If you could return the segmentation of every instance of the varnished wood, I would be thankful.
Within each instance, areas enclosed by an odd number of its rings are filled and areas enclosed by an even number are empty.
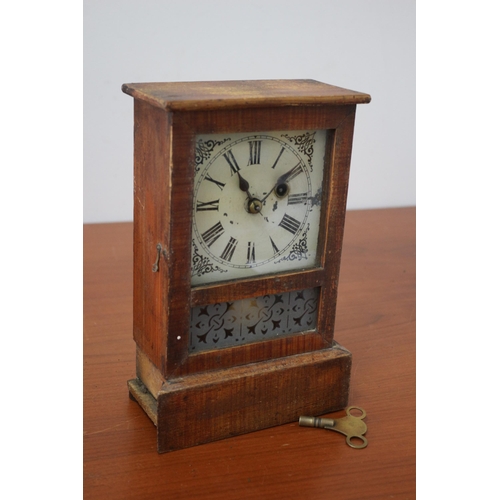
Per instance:
[[[158,403],[148,391],[144,384],[138,379],[133,379],[127,382],[129,390],[129,395],[131,400],[139,404],[146,414],[151,420],[155,426],[158,424]]]
[[[162,184],[160,179],[152,179],[162,199],[171,198],[171,207],[168,218],[169,224],[163,230],[170,244],[163,255],[159,278],[163,280],[163,301],[168,302],[165,329],[171,334],[166,337],[166,356],[158,367],[166,379],[220,366],[229,366],[233,363],[248,363],[269,359],[278,354],[287,355],[324,348],[332,345],[334,333],[335,295],[341,249],[355,106],[343,106],[265,108],[258,110],[253,109],[176,112],[172,116],[172,150],[170,155],[164,155],[163,164],[168,173],[162,177],[171,181],[171,185]],[[336,130],[329,135],[327,161],[325,165],[325,183],[331,187],[324,190],[325,213],[322,218],[322,225],[318,268],[313,270],[295,271],[277,279],[262,277],[206,287],[191,289],[189,259],[179,257],[191,254],[191,237],[195,136],[201,131],[220,132],[226,130],[263,130],[272,129],[296,130],[302,128]],[[230,353],[210,352],[191,360],[188,354],[189,311],[191,306],[234,300],[277,293],[283,290],[297,290],[332,283],[321,295],[317,330],[323,341],[318,340],[314,336],[286,338],[260,344],[249,344],[237,348],[242,352]],[[149,267],[142,267],[144,273],[149,273]],[[188,297],[194,299],[190,305]]]
[[[321,236],[318,240],[320,261],[324,269],[323,279],[326,286],[322,287],[318,313],[318,323],[317,328],[327,343],[333,343],[338,285],[342,249],[349,178],[351,153],[355,118],[355,110],[354,107],[351,111],[332,133],[331,140],[325,161],[325,189],[321,222]]]
[[[218,109],[227,108],[269,106],[325,104],[353,104],[370,102],[370,95],[329,85],[313,80],[252,80],[250,81],[199,82],[145,83],[138,83],[124,84],[122,88],[124,92],[138,99],[163,109],[181,110]]]
[[[231,300],[234,296],[240,299],[255,297],[268,294],[272,294],[281,289],[288,290],[311,288],[321,286],[324,282],[324,269],[319,267],[314,269],[308,269],[300,272],[300,279],[298,284],[297,273],[281,274],[278,276],[263,276],[256,280],[255,278],[238,280],[236,283],[226,282],[195,287],[191,291],[191,305],[196,306],[203,305]]]
[[[214,370],[252,363],[257,363],[262,361],[290,356],[331,347],[331,343],[327,343],[322,335],[315,331],[305,331],[298,335],[288,336],[255,343],[244,347],[239,346],[218,350],[202,352],[190,355],[185,362],[178,369],[176,373],[177,377],[210,370]],[[219,372],[221,379],[224,379],[225,375],[223,372]]]
[[[144,352],[137,345],[136,354],[136,370],[137,376],[146,387],[151,394],[155,396],[160,392],[165,380],[160,370],[152,362]]]
[[[347,212],[336,316],[336,338],[353,353],[350,402],[367,410],[368,447],[362,451],[349,448],[341,435],[326,431],[299,427],[297,422],[162,455],[156,453],[156,428],[138,405],[129,399],[125,381],[135,376],[135,344],[132,337],[132,252],[133,232],[131,223],[84,225],[84,498],[110,500],[156,498],[227,500],[263,498],[271,500],[313,498],[317,500],[340,498],[347,500],[396,498],[415,499],[415,208]],[[342,417],[344,412],[336,412],[329,417]]]
[[[166,314],[161,297],[168,293],[169,273],[166,265],[160,265],[159,272],[153,274],[152,267],[157,255],[156,247],[160,243],[165,250],[170,246],[170,232],[165,230],[169,225],[170,218],[169,203],[170,198],[168,161],[170,148],[169,114],[139,101],[134,101],[134,218],[135,222],[134,227],[134,307],[133,332],[136,343],[157,366],[163,366],[165,362],[165,349],[167,324]],[[166,257],[162,252],[161,259]]]
[[[273,359],[260,363],[255,363],[218,370],[198,373],[187,377],[166,381],[157,396],[157,414],[152,416],[153,399],[140,398],[141,405],[158,428],[157,445],[159,453],[177,450],[254,431],[256,427],[261,429],[295,421],[303,414],[315,414],[345,408],[347,404],[352,354],[340,347],[300,355]]]
[[[137,374],[157,402],[158,451],[172,450],[282,423],[297,418],[303,403],[316,394],[323,394],[312,407],[317,413],[337,409],[347,401],[350,375],[350,355],[334,356],[340,347],[333,342],[337,287],[356,103],[369,102],[369,96],[308,80],[288,81],[229,82],[200,82],[189,84],[142,84],[124,85],[122,90],[135,98],[134,130],[134,338],[138,347]],[[316,269],[295,271],[273,279],[258,277],[192,291],[191,282],[191,265],[195,143],[197,134],[211,132],[285,130],[328,129],[323,185],[321,226]],[[317,286],[319,293],[318,317],[315,331],[225,349],[189,354],[189,336],[192,307],[305,289]],[[191,430],[197,427],[192,413],[177,414],[172,408],[181,406],[179,401],[189,400],[189,407],[201,412],[204,402],[202,376],[206,374],[221,400],[210,414],[205,413],[206,423],[198,435]],[[179,387],[188,380],[199,380],[200,386],[183,393],[175,392],[180,400],[167,404],[164,389],[172,383]],[[335,360],[318,367],[304,354],[316,351],[319,356],[333,356]],[[240,392],[239,380],[231,375],[246,366],[248,372]],[[231,421],[227,415],[246,414],[245,425]],[[307,388],[299,391],[303,379],[307,382]],[[254,395],[264,404],[259,407],[253,399]],[[304,363],[300,368],[293,363],[299,359]],[[245,397],[234,397],[242,391]],[[150,416],[150,405],[145,408]]]
[[[335,106],[327,104],[312,106],[291,106],[251,108],[247,108],[204,110],[196,110],[173,114],[174,127],[176,122],[183,120],[187,127],[201,133],[220,133],[263,132],[278,130],[333,130],[340,126],[343,122],[356,109],[355,105],[349,105]]]

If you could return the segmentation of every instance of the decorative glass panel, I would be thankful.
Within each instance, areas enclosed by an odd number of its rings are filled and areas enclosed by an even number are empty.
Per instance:
[[[190,352],[194,353],[209,350],[238,346],[261,341],[269,340],[316,329],[319,288],[308,289],[229,302],[220,303],[192,308],[191,314],[190,343]]]

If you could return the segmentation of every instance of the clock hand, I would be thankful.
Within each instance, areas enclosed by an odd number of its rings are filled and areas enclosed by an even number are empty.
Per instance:
[[[239,172],[237,172],[239,179],[239,186],[240,190],[246,193],[250,200],[252,197],[249,191],[249,183],[243,178]]]
[[[263,199],[262,197],[261,203],[263,203],[270,194],[274,191],[275,187],[273,187],[264,197]]]
[[[253,214],[260,213],[262,208],[262,203],[259,199],[252,197],[249,191],[249,183],[243,178],[239,172],[237,172],[239,179],[239,189],[246,193],[248,197],[248,211]]]
[[[275,187],[280,184],[285,183],[292,174],[293,173],[296,171],[300,164],[295,166],[287,172],[279,177],[278,179]]]
[[[274,191],[276,190],[276,194],[280,197],[284,197],[288,192],[288,185],[285,183],[295,170],[296,171],[297,165],[287,172],[281,175],[278,179],[273,187],[266,195],[261,201],[263,203],[268,196]]]

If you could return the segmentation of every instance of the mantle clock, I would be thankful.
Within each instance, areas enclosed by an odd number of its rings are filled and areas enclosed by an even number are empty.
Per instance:
[[[136,378],[128,382],[129,392],[157,427],[157,451],[172,451],[297,420],[300,415],[316,415],[342,409],[348,404],[351,353],[334,341],[334,322],[356,104],[368,103],[371,96],[311,80],[240,81],[124,84],[122,90],[134,98],[134,237],[133,334],[136,345]]]

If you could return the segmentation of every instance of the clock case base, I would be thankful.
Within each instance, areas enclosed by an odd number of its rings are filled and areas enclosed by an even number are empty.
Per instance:
[[[350,352],[338,344],[332,348],[220,370],[191,375],[159,383],[154,374],[140,360],[141,356],[138,351],[138,379],[128,380],[129,396],[138,403],[157,427],[157,449],[160,454],[296,421],[303,415],[319,415],[345,408],[348,404],[349,387],[352,357]]]

